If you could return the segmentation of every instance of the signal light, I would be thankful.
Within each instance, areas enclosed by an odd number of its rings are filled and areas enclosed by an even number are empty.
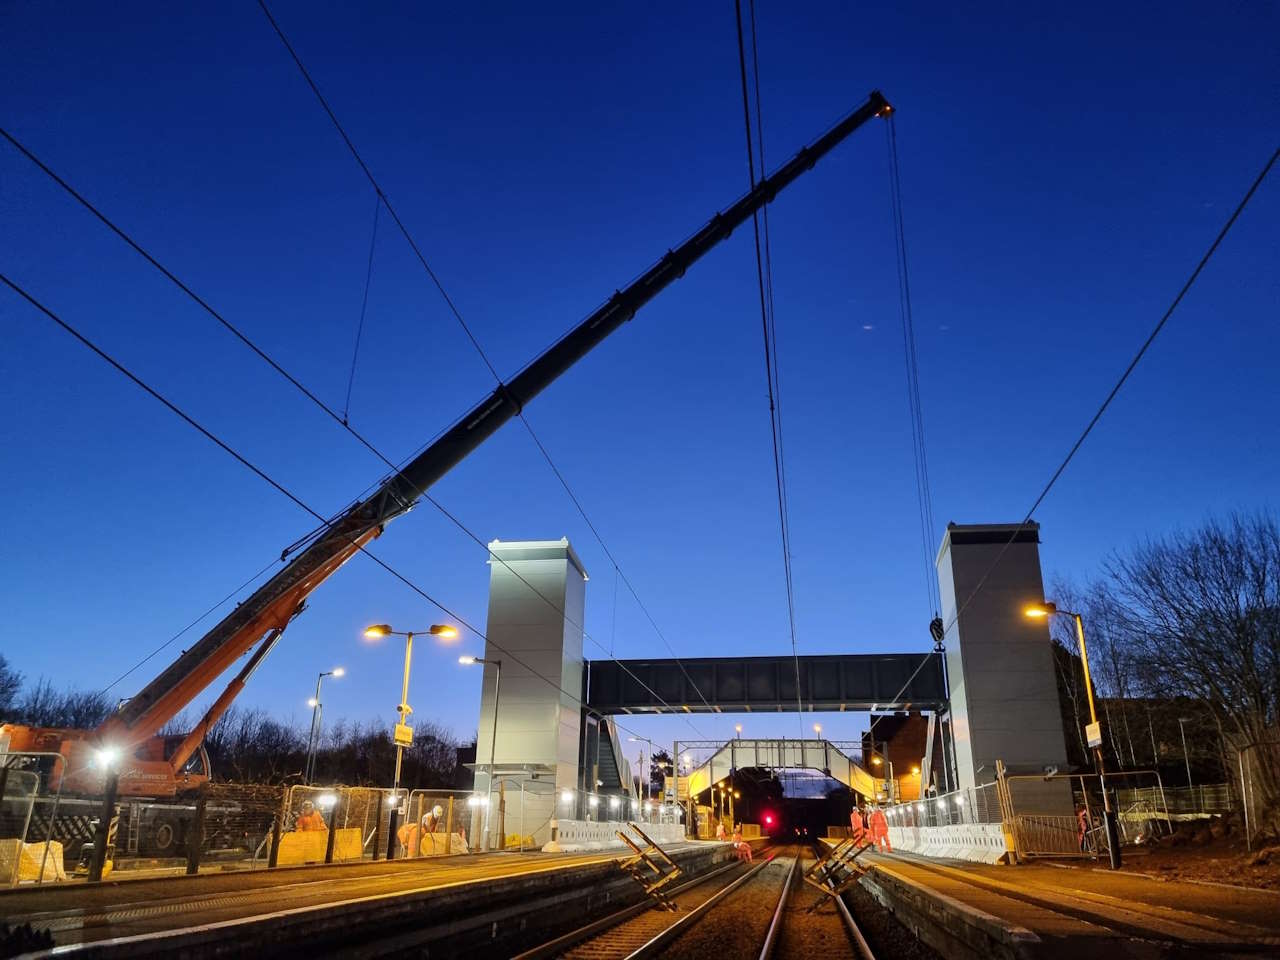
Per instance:
[[[765,813],[763,819],[766,826],[771,826],[773,823],[773,816],[769,813]]]

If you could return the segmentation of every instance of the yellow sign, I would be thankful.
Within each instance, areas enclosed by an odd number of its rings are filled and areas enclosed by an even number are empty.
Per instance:
[[[1089,747],[1099,747],[1102,743],[1102,738],[1100,722],[1095,722],[1086,725],[1085,729],[1087,742]]]
[[[394,742],[397,746],[408,747],[412,745],[413,737],[413,729],[410,725],[397,723],[394,727]]]

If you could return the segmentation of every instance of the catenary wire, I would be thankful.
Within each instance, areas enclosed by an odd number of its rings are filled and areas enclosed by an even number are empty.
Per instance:
[[[779,417],[775,401],[775,385],[769,301],[766,291],[765,269],[759,213],[753,213],[756,272],[764,342],[764,353],[773,457],[774,464],[790,637],[795,676],[797,709],[802,739],[806,735],[796,631],[794,588],[791,561],[790,534],[783,468]],[[750,188],[754,189],[756,182],[748,77],[742,21],[741,0],[735,0],[735,18]],[[753,51],[756,45],[753,33]]]
[[[501,390],[506,393],[506,385],[456,304],[427,260],[360,153],[265,2],[258,0],[259,6],[312,92],[380,199],[426,273]],[[620,566],[560,470],[537,435],[520,405],[516,403],[517,415],[583,519],[615,568],[620,570]],[[685,678],[710,711],[711,706],[640,598],[629,578],[622,574],[625,583],[675,661]]]
[[[6,130],[0,127],[0,134],[36,166],[207,313],[251,350],[395,473],[402,477],[401,466],[393,462],[366,437],[292,375],[241,330],[227,319],[90,201]],[[569,623],[583,630],[584,637],[600,649],[607,652],[607,648],[571,618],[554,601],[547,597],[502,558],[490,554],[545,603],[564,616]],[[415,490],[461,531],[488,552],[488,544],[426,490],[413,485]],[[678,712],[622,662],[611,656],[613,662],[672,712]],[[294,549],[327,527],[329,519],[320,518],[321,526],[293,545]],[[686,722],[702,736],[696,725],[686,718]]]
[[[364,290],[356,333],[342,420],[344,424],[348,423],[350,403],[356,370],[363,329],[365,322],[373,268],[376,246],[378,219],[382,203],[381,196],[376,196],[374,213]]]
[[[4,273],[0,271],[0,282],[7,286],[34,308],[187,424],[301,509],[323,523],[327,522],[323,515],[172,401],[111,355]],[[463,617],[428,593],[422,587],[364,546],[357,546],[358,551],[480,639],[582,707],[591,710],[587,703],[552,679],[540,673],[514,653],[493,640]],[[636,733],[610,718],[616,727],[632,734]]]
[[[1192,287],[1280,157],[1280,148],[1276,148],[1243,196],[1162,315],[1043,488],[977,583],[947,622],[944,633],[957,623],[960,616],[978,594],[1020,532],[1029,522],[1117,395],[1127,380]],[[907,680],[894,699],[899,700],[929,660],[925,658]]]

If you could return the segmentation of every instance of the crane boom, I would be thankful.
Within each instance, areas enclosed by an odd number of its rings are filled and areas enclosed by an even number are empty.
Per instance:
[[[281,569],[98,728],[96,741],[125,749],[152,736],[267,632],[283,630],[316,588],[381,532],[388,522],[411,509],[425,491],[527,405],[535,397],[738,227],[869,119],[890,113],[892,107],[877,90],[862,104],[674,249],[670,250],[632,283],[614,293],[606,302],[513,377],[492,392],[405,467],[389,476],[374,493],[343,511]]]

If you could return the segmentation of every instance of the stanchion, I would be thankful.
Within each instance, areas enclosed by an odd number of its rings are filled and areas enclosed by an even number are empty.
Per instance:
[[[100,883],[109,851],[114,854],[115,837],[118,826],[118,818],[116,814],[116,803],[118,788],[118,772],[114,769],[108,772],[102,809],[95,832],[93,856],[89,866],[88,881]]]
[[[336,832],[335,825],[336,813],[340,800],[335,799],[335,801],[329,808],[326,821],[328,833],[326,843],[325,858],[324,860],[325,864],[332,864],[335,846],[335,838]]]
[[[277,867],[281,838],[283,816],[281,812],[277,812],[273,817],[271,836],[271,844],[268,859],[268,869],[272,869]]]
[[[383,794],[381,790],[377,790],[377,801],[372,844],[372,859],[376,861],[380,856],[381,830],[383,806]]]
[[[198,874],[203,843],[207,801],[207,783],[200,788],[196,802],[194,821],[186,836],[187,850],[187,856],[186,875],[192,875]]]

